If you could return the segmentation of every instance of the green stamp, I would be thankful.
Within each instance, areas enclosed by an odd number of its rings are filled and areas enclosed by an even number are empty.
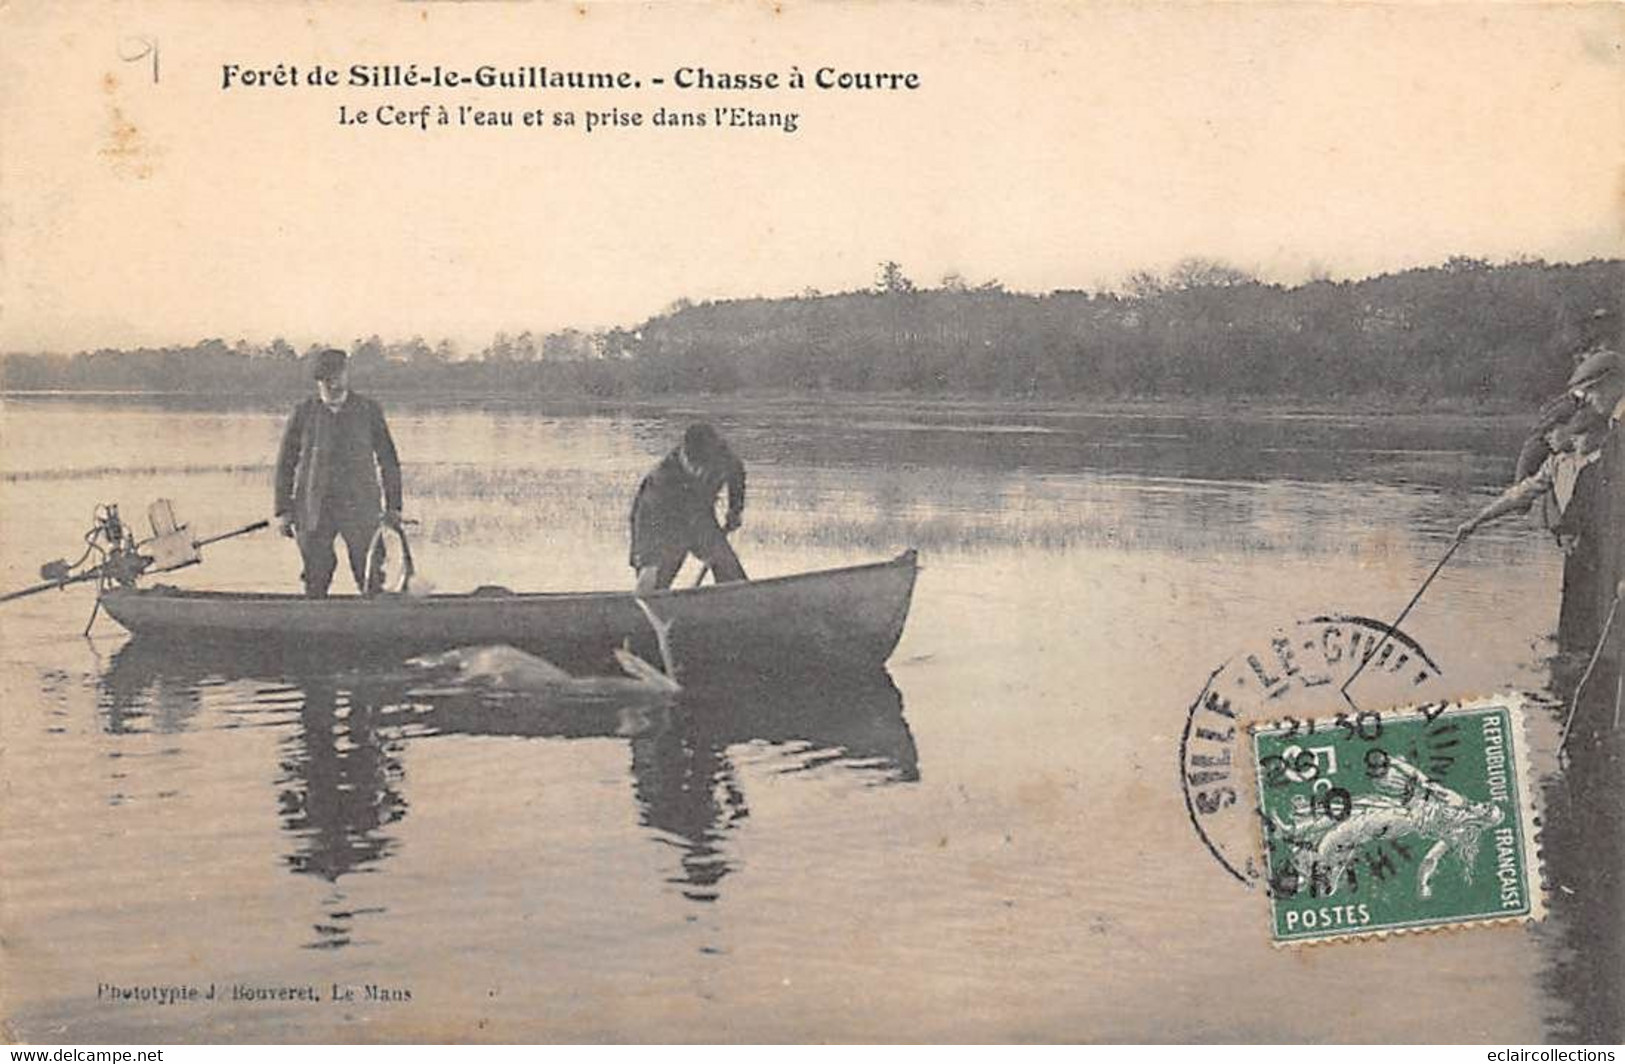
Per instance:
[[[1288,721],[1253,731],[1253,747],[1275,942],[1282,943],[1541,917],[1542,909],[1519,699],[1504,697],[1465,704],[1437,703],[1398,711],[1340,714],[1329,721]]]

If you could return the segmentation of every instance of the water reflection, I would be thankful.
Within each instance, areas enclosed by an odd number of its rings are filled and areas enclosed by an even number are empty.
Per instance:
[[[355,917],[380,910],[348,907],[338,881],[346,875],[367,870],[392,852],[396,840],[388,828],[404,817],[408,805],[399,791],[404,773],[400,759],[401,738],[385,721],[394,706],[386,689],[329,675],[281,675],[270,660],[251,653],[231,654],[195,648],[162,647],[130,641],[114,654],[99,681],[104,730],[114,735],[143,730],[139,722],[150,716],[156,731],[182,731],[202,709],[202,692],[212,687],[247,686],[241,702],[226,709],[234,716],[256,711],[274,713],[297,709],[296,724],[280,742],[275,786],[280,817],[293,848],[281,858],[294,874],[313,876],[332,885],[314,928],[313,948],[335,948],[352,943]]]
[[[686,693],[678,703],[663,706],[621,707],[470,695],[432,699],[426,711],[414,716],[414,728],[429,734],[507,735],[567,739],[621,737],[629,740],[632,787],[640,824],[661,844],[677,850],[677,866],[666,880],[691,901],[716,901],[722,880],[737,867],[728,854],[727,837],[749,814],[748,800],[731,749],[756,745],[770,752],[771,770],[789,773],[809,772],[829,766],[870,785],[918,781],[918,751],[902,712],[902,696],[886,672],[872,676],[793,688],[758,682]]]
[[[631,738],[631,769],[641,825],[656,832],[655,838],[676,848],[680,870],[666,879],[692,901],[716,901],[721,881],[733,870],[726,850],[726,834],[750,813],[734,766],[721,744],[696,741],[691,729],[667,727]]]
[[[173,734],[186,730],[201,709],[200,685],[206,674],[191,670],[170,671],[158,668],[150,655],[130,654],[128,643],[101,672],[99,680],[99,707],[102,727],[110,736],[150,730]]]
[[[1513,452],[1526,425],[1521,417],[1294,415],[1275,409],[1242,410],[1229,406],[1211,413],[1065,407],[1018,410],[995,405],[924,407],[910,403],[889,410],[879,402],[854,409],[776,409],[766,418],[742,417],[725,430],[743,451],[778,451],[786,438],[817,437],[820,447],[800,459],[814,466],[903,467],[960,471],[1024,469],[1040,473],[1103,469],[1119,475],[1169,475],[1208,480],[1262,481],[1305,478],[1393,484],[1487,482],[1500,475],[1489,456]]]
[[[1514,453],[1528,426],[1526,416],[1293,413],[1276,406],[1247,409],[1228,404],[1206,412],[1160,404],[1114,406],[899,402],[871,399],[838,403],[759,403],[712,412],[712,419],[748,457],[793,452],[801,463],[817,468],[886,468],[1058,472],[1099,469],[1124,474],[1252,481],[1303,478],[1386,483],[1493,483],[1505,476],[1503,456]],[[162,453],[187,455],[201,431],[210,442],[209,462],[117,468],[122,475],[150,475],[208,469],[265,473],[286,411],[254,399],[188,396],[8,396],[8,442],[0,483],[44,477],[95,477],[111,471],[99,436],[73,431],[84,417],[117,418],[145,438],[175,443]],[[527,399],[521,411],[501,402],[463,403],[456,410],[395,396],[390,405],[410,461],[425,462],[431,439],[436,458],[490,470],[495,459],[517,469],[530,468],[534,454],[554,455],[559,466],[601,466],[607,455],[629,473],[663,451],[697,411],[641,405],[635,418],[589,403]]]
[[[297,841],[297,848],[283,858],[294,873],[319,877],[334,885],[343,876],[367,868],[390,854],[395,842],[385,829],[405,815],[407,804],[398,791],[403,774],[398,752],[400,739],[382,735],[379,720],[385,708],[363,684],[342,691],[331,678],[319,677],[299,682],[304,694],[299,730],[284,740],[280,768],[278,801],[284,827]],[[329,911],[327,921],[316,925],[318,948],[336,948],[350,943],[355,912],[337,907]],[[343,894],[335,891],[332,901],[343,902]]]
[[[1581,690],[1565,768],[1545,779],[1542,849],[1548,856],[1550,930],[1563,948],[1548,951],[1547,984],[1564,1011],[1550,1019],[1554,1037],[1569,1042],[1615,1044],[1625,1038],[1625,1011],[1620,998],[1620,977],[1625,968],[1625,884],[1618,871],[1625,866],[1625,814],[1618,797],[1621,768],[1625,766],[1625,733],[1617,726],[1621,688],[1621,662],[1619,653],[1604,656]],[[1553,660],[1551,689],[1560,701],[1559,712],[1567,713],[1581,674],[1573,655],[1560,655]]]
[[[826,765],[838,766],[869,783],[913,782],[919,778],[917,749],[902,714],[901,694],[884,672],[870,683],[790,692],[760,687],[699,696],[682,706],[677,727],[632,740],[632,771],[641,821],[681,849],[679,874],[670,880],[691,901],[715,901],[721,879],[731,870],[725,851],[725,835],[750,813],[727,749],[737,744],[754,743],[770,747],[781,772],[808,772]]]
[[[10,608],[5,642],[15,698],[4,724],[17,761],[39,767],[4,840],[18,919],[63,948],[20,955],[18,1028],[105,1037],[116,1020],[81,992],[114,972],[151,977],[154,951],[297,981],[318,966],[362,960],[434,989],[475,964],[511,986],[574,987],[588,1004],[634,983],[649,1007],[612,1015],[545,992],[467,1004],[496,1031],[602,1038],[600,1020],[635,1038],[704,1036],[670,1017],[716,1013],[710,1028],[757,1038],[883,1011],[860,1035],[1043,1032],[1083,1038],[1201,1036],[1214,1014],[1255,1017],[1241,1034],[1333,1041],[1353,1030],[1331,1014],[1289,1004],[1360,985],[1367,1038],[1404,1041],[1464,1032],[1538,1040],[1535,1011],[1549,1000],[1554,1032],[1586,1030],[1575,1017],[1616,1015],[1622,928],[1606,881],[1622,853],[1598,806],[1618,797],[1619,761],[1577,762],[1547,805],[1553,920],[1534,929],[1416,938],[1306,969],[1265,951],[1241,902],[1217,894],[1195,915],[1143,884],[1145,867],[1197,881],[1218,874],[1172,804],[1143,801],[1195,670],[1233,650],[1244,633],[1330,606],[1391,616],[1444,548],[1442,536],[1506,479],[1525,418],[1221,419],[1030,411],[732,404],[724,429],[752,465],[753,500],[741,542],[766,574],[934,547],[909,626],[909,722],[889,681],[860,691],[690,693],[674,705],[642,711],[424,699],[350,664],[238,659],[192,666],[171,652],[94,667],[69,643],[89,605],[44,596]],[[494,582],[521,588],[624,587],[625,492],[681,426],[639,407],[631,422],[439,410],[395,418],[428,577],[446,592]],[[0,548],[10,587],[34,581],[39,561],[65,553],[95,503],[169,496],[206,532],[264,508],[283,409],[217,419],[80,402],[51,425],[7,403],[7,437],[34,417],[34,434],[4,452],[0,475],[19,520]],[[1476,679],[1523,681],[1553,614],[1556,562],[1536,535],[1508,523],[1477,537],[1424,600],[1416,622],[1442,663]],[[287,589],[298,571],[285,541],[267,535],[232,541],[172,579],[185,587]],[[90,420],[111,434],[172,442],[114,467],[75,425]],[[226,943],[213,933],[247,910],[268,933]],[[134,800],[114,810],[97,791],[111,770]],[[1078,795],[1129,815],[1076,819]],[[150,1030],[185,1036],[192,1019],[171,1011]],[[1430,971],[1436,985],[1419,999],[1404,971]],[[101,698],[86,735],[85,675]],[[70,846],[93,863],[74,872],[59,857]],[[983,702],[1009,694],[1008,711],[991,721]],[[686,944],[726,951],[695,963]],[[98,887],[119,878],[117,907]],[[1529,985],[1544,967],[1550,999]]]
[[[752,771],[797,775],[835,772],[864,787],[919,781],[919,754],[903,713],[901,694],[886,672],[789,687],[760,680],[685,692],[674,704],[626,705],[599,700],[558,701],[474,693],[414,692],[405,674],[281,672],[274,656],[204,647],[178,648],[136,642],[123,645],[99,678],[106,730],[117,735],[161,703],[186,704],[186,714],[168,711],[169,719],[185,721],[198,713],[202,689],[240,685],[245,703],[227,712],[280,712],[277,722],[295,725],[280,739],[275,783],[280,820],[293,846],[282,858],[291,872],[332,883],[311,947],[336,948],[354,943],[354,920],[365,911],[345,905],[342,877],[373,870],[396,850],[399,821],[405,816],[403,749],[409,743],[456,736],[505,736],[558,741],[619,738],[628,740],[630,784],[638,822],[657,843],[677,851],[667,882],[693,902],[715,901],[722,881],[738,868],[727,839],[749,815],[747,785],[735,759],[747,751]]]

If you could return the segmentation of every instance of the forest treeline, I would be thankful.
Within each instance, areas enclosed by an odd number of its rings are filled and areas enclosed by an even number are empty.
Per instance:
[[[460,353],[450,341],[358,339],[348,343],[356,378],[368,391],[453,395],[632,397],[740,391],[886,393],[1036,398],[1243,397],[1536,400],[1561,388],[1576,348],[1595,338],[1598,310],[1611,311],[1614,343],[1625,286],[1625,261],[1491,263],[1458,257],[1444,264],[1355,281],[1318,280],[1292,287],[1263,283],[1223,263],[1191,259],[1164,275],[1137,273],[1117,292],[1057,291],[1042,295],[1008,291],[996,281],[975,285],[951,275],[934,287],[918,287],[895,262],[881,263],[875,285],[862,291],[679,304],[633,328],[498,335],[480,351]],[[214,338],[183,347],[96,350],[71,355],[12,353],[3,358],[4,389],[245,393],[290,393],[308,390],[307,359],[325,343],[299,351],[280,338],[263,344]]]

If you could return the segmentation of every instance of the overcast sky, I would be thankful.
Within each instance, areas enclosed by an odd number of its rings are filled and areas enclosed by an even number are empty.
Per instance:
[[[1462,255],[1571,261],[1625,253],[1625,6],[1533,6],[804,4],[773,5],[346,4],[13,5],[0,12],[0,349],[70,349],[236,338],[344,342],[372,333],[483,345],[494,332],[634,324],[682,297],[697,300],[864,287],[887,258],[924,285],[952,272],[1029,291],[1110,286],[1136,268],[1164,269],[1187,255],[1220,258],[1272,280],[1299,281],[1312,271],[1353,278]],[[645,86],[624,92],[315,88],[221,89],[222,64],[277,65],[377,63],[631,71]],[[729,105],[797,114],[798,130],[479,128],[340,127],[338,111],[427,104],[513,110],[700,110]],[[725,71],[917,71],[917,91],[683,92],[668,83],[680,66]],[[136,34],[159,43],[158,81],[140,52]]]

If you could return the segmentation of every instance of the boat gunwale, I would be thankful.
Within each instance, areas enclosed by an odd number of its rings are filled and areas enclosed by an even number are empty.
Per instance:
[[[220,603],[281,603],[320,607],[373,608],[388,603],[506,605],[570,602],[599,602],[640,598],[647,602],[665,601],[678,597],[724,596],[764,588],[775,588],[807,581],[895,568],[918,572],[918,549],[910,547],[891,559],[769,577],[686,588],[671,588],[639,596],[634,590],[604,591],[487,592],[433,593],[423,596],[395,593],[365,596],[357,594],[338,595],[317,599],[295,592],[230,591],[182,588],[171,585],[111,589],[102,593],[102,597],[162,599],[177,602],[190,601]]]

